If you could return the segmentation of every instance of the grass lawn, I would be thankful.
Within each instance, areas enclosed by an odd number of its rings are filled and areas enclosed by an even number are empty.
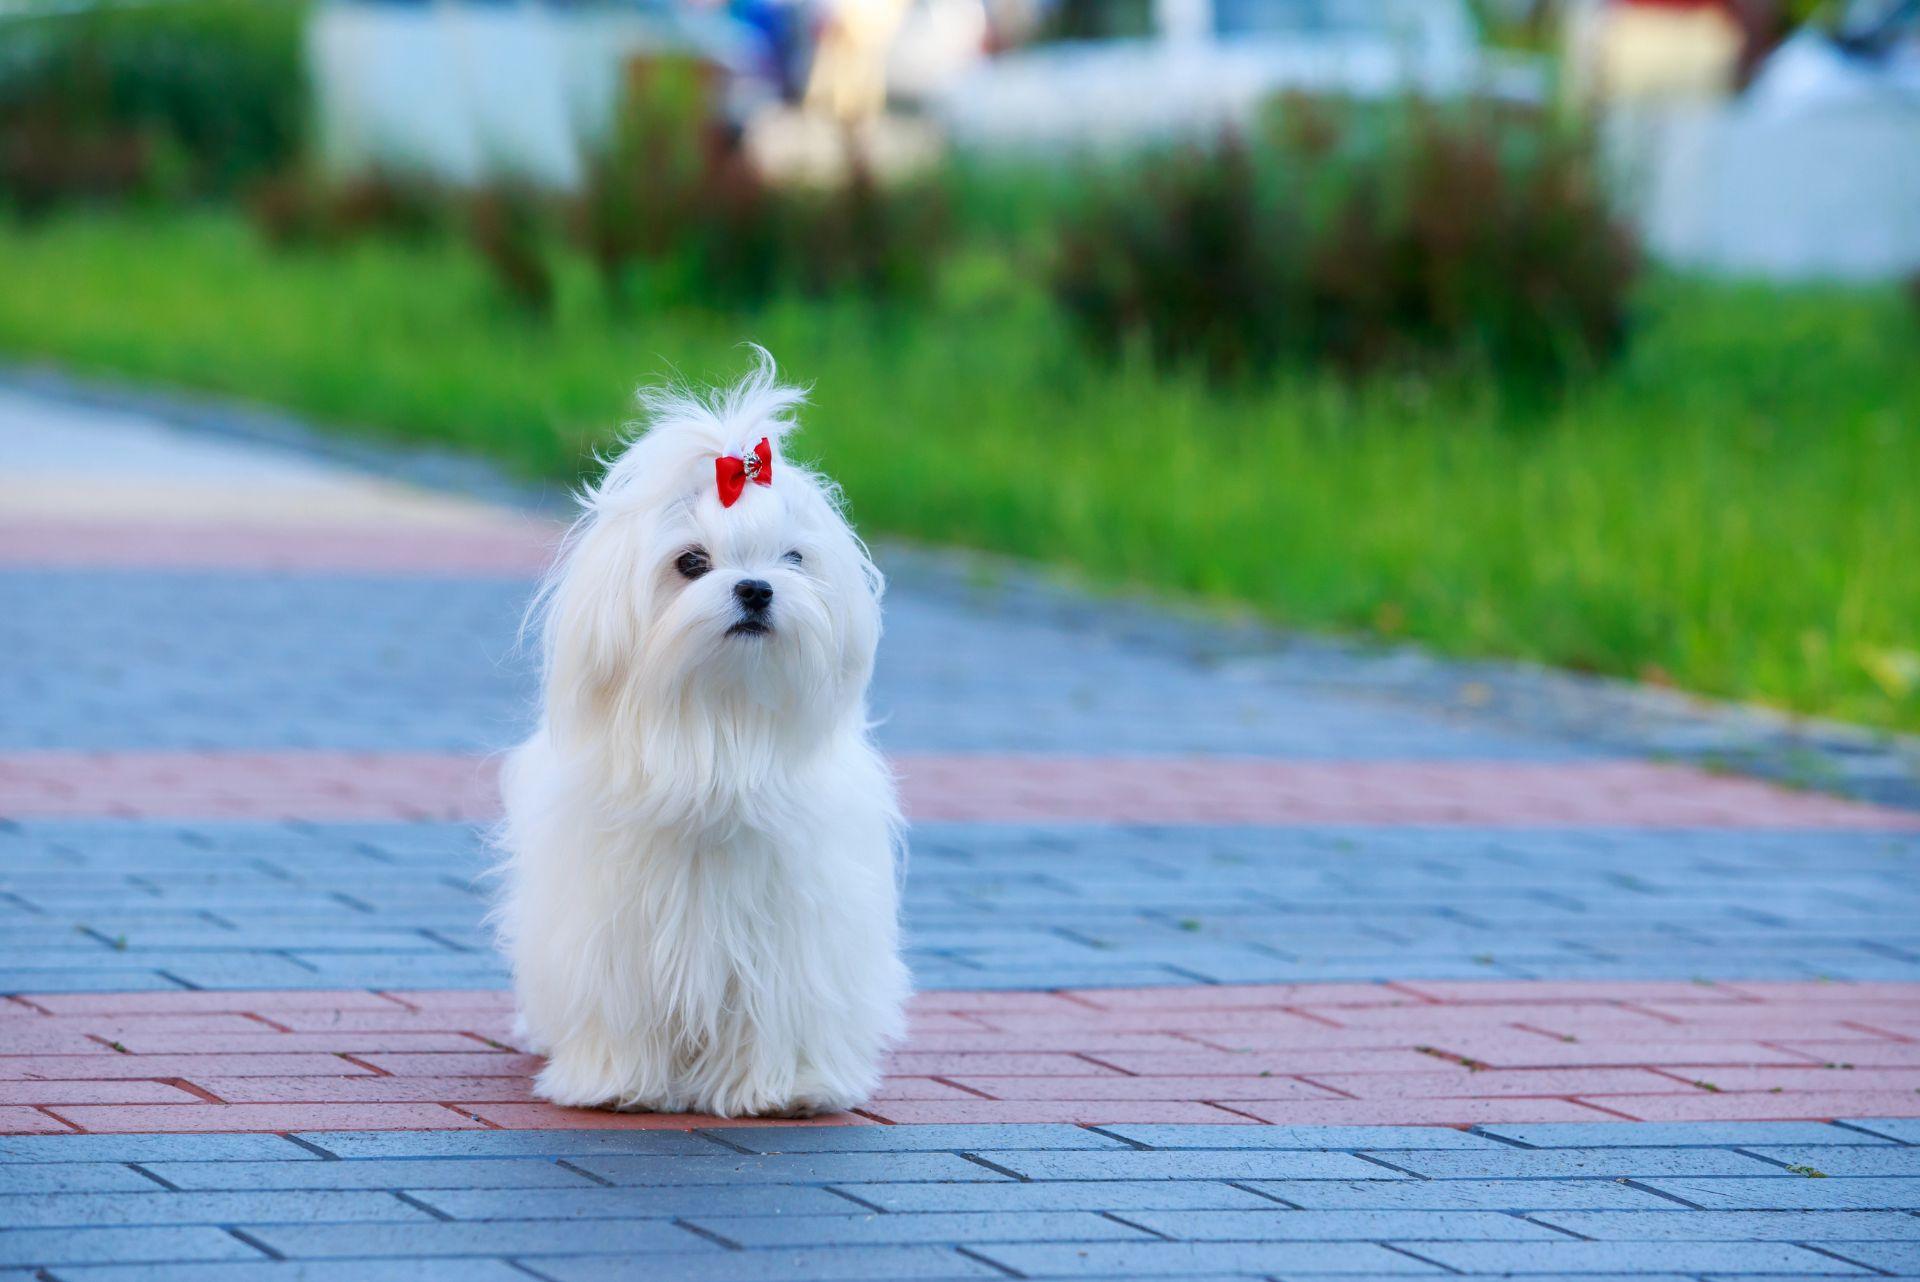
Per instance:
[[[317,419],[481,450],[526,473],[568,474],[629,415],[633,385],[673,368],[696,380],[740,372],[743,339],[762,341],[816,397],[798,446],[842,480],[862,528],[1073,566],[1096,581],[1145,585],[1249,604],[1286,625],[1388,632],[1461,653],[1504,655],[1671,681],[1687,688],[1907,730],[1920,729],[1920,321],[1898,292],[1788,291],[1664,282],[1648,289],[1640,338],[1626,363],[1553,403],[1505,407],[1486,388],[1383,381],[1357,390],[1314,376],[1234,392],[1089,360],[1037,290],[997,258],[956,263],[932,306],[896,314],[853,303],[784,303],[747,316],[665,307],[611,316],[582,269],[566,273],[556,317],[542,324],[506,312],[477,265],[455,246],[365,244],[340,252],[271,253],[229,215],[119,213],[0,227],[0,353],[276,402]]]

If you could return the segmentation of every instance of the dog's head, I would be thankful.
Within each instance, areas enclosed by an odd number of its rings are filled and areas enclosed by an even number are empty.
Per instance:
[[[549,726],[559,744],[625,739],[643,759],[727,752],[755,739],[765,752],[792,753],[851,717],[864,717],[864,695],[879,635],[881,577],[842,515],[833,485],[787,457],[782,448],[803,393],[777,383],[771,360],[763,353],[755,371],[735,386],[704,396],[676,390],[642,393],[648,421],[582,497],[584,509],[543,596]]]

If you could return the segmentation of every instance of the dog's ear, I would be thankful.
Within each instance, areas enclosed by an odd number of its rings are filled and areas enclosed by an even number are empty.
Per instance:
[[[647,583],[635,561],[634,543],[616,523],[595,515],[575,530],[544,600],[543,636],[548,717],[552,732],[561,743],[597,733],[618,710],[629,687],[629,669],[639,651]]]

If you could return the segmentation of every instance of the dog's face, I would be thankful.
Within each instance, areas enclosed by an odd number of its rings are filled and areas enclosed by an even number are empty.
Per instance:
[[[812,477],[790,465],[776,464],[774,485],[749,487],[731,507],[722,506],[710,477],[690,501],[673,505],[644,537],[650,567],[639,659],[683,692],[720,698],[744,697],[760,705],[796,712],[823,711],[864,689],[879,631],[874,572],[861,546]]]
[[[647,761],[735,748],[750,739],[768,752],[790,754],[851,716],[864,716],[864,694],[878,640],[880,577],[820,478],[777,454],[783,422],[775,414],[798,396],[762,382],[716,406],[680,400],[616,460],[592,493],[545,601],[548,721],[560,741],[619,748]],[[775,441],[768,484],[744,484],[727,504],[716,480],[716,458],[739,457],[764,435]]]

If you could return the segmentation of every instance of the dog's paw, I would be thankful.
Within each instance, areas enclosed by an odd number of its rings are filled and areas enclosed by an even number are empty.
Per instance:
[[[611,1108],[621,1106],[624,1093],[623,1084],[606,1071],[564,1054],[551,1057],[532,1083],[534,1094],[544,1100],[563,1107],[586,1108]]]
[[[516,1012],[509,1039],[511,1045],[523,1053],[539,1055],[547,1055],[549,1048],[544,1039],[535,1034],[524,1014]]]

